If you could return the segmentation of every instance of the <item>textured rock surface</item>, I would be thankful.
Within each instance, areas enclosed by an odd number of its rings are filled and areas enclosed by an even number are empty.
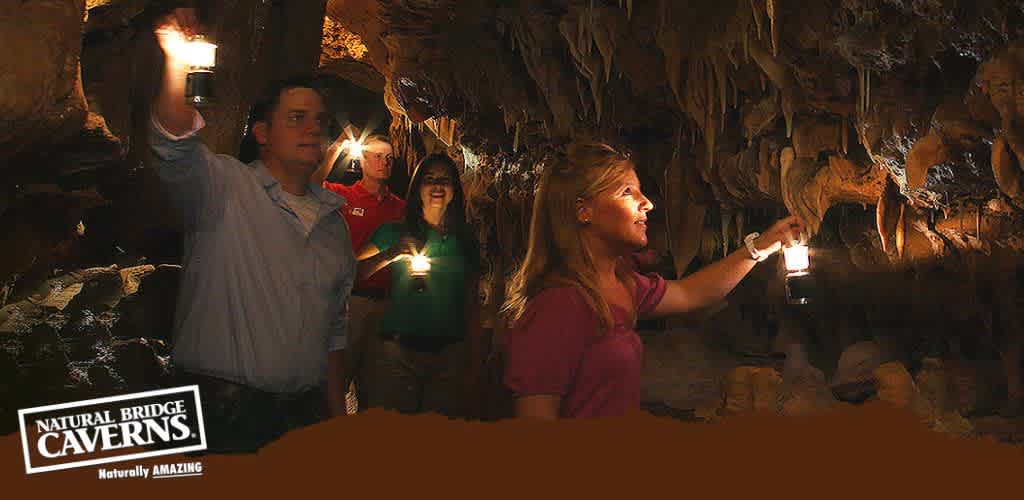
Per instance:
[[[0,142],[0,161],[27,149],[56,144],[80,131],[86,119],[87,108],[81,85],[79,66],[85,0],[42,0],[22,4],[17,8],[7,8],[0,12],[0,46],[8,48],[0,53],[0,67],[4,68],[0,76]]]
[[[16,430],[15,409],[154,388],[169,383],[172,368],[168,331],[171,324],[179,267],[143,265],[120,269],[116,266],[78,270],[23,287],[0,311],[0,392],[0,435]]]

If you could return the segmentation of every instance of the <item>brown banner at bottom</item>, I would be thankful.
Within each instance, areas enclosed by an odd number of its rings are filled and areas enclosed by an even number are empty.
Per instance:
[[[756,497],[825,498],[980,498],[997,494],[1009,499],[1024,495],[1024,448],[996,442],[990,438],[955,437],[928,429],[917,416],[879,402],[856,407],[847,406],[816,416],[738,416],[715,423],[687,423],[639,412],[620,418],[552,422],[513,420],[486,423],[452,420],[434,415],[407,416],[378,410],[337,418],[289,433],[254,454],[189,456],[177,455],[26,475],[19,434],[0,437],[0,478],[5,498],[48,498],[95,493],[120,498],[230,498],[267,497],[388,498],[422,496],[473,498],[583,498],[587,497],[744,498]]]

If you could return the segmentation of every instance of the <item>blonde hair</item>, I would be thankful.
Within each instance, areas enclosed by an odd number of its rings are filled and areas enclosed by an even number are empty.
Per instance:
[[[598,317],[603,328],[608,329],[614,325],[609,305],[599,292],[597,272],[590,251],[585,245],[580,231],[581,225],[577,217],[578,200],[587,200],[606,190],[611,189],[634,165],[629,157],[602,143],[586,141],[570,145],[566,155],[554,159],[542,174],[532,213],[527,250],[524,261],[511,280],[503,310],[513,322],[521,317],[529,301],[546,288],[561,286],[572,286],[579,290],[585,301]],[[624,280],[630,287],[632,282]]]

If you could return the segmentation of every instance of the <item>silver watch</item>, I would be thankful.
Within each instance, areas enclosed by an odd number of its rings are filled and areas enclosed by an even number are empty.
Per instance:
[[[770,254],[766,252],[759,252],[754,245],[754,240],[760,236],[760,233],[755,232],[746,236],[744,240],[745,245],[750,254],[752,259],[758,262],[764,261]]]

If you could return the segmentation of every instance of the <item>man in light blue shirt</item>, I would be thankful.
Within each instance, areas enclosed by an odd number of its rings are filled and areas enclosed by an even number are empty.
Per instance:
[[[194,135],[205,124],[200,114],[184,100],[185,65],[177,57],[176,48],[195,21],[190,9],[179,9],[159,22],[156,35],[166,56],[163,83],[153,109],[150,140],[159,177],[181,221],[185,235],[184,274],[176,311],[174,359],[185,381],[199,383],[211,451],[250,451],[290,429],[322,418],[325,400],[332,415],[344,414],[342,379],[347,322],[346,304],[356,274],[348,227],[338,210],[346,200],[310,182],[310,176],[320,165],[327,140],[325,100],[309,81],[295,80],[278,83],[254,107],[251,131],[259,146],[260,160],[245,164],[231,156],[214,154]]]

